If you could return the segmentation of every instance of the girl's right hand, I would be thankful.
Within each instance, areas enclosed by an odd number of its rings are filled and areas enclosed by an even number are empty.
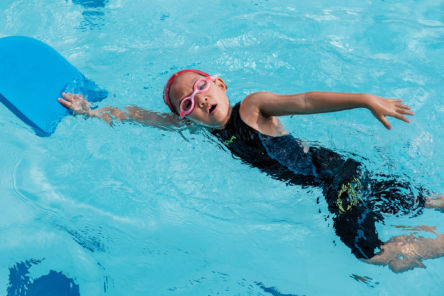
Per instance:
[[[373,95],[367,95],[369,99],[369,109],[373,114],[387,129],[391,129],[391,125],[387,120],[386,116],[390,116],[396,118],[405,122],[409,123],[410,121],[405,115],[413,116],[415,114],[410,111],[411,108],[409,106],[402,104],[402,99],[389,99],[380,97]]]
[[[90,109],[91,104],[80,94],[63,93],[61,94],[63,98],[58,98],[59,103],[60,103],[65,107],[71,110],[76,114],[84,114],[91,115],[92,110]]]

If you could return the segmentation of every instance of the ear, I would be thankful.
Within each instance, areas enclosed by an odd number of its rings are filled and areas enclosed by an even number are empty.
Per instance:
[[[224,81],[220,78],[218,77],[215,82],[215,84],[219,87],[225,92],[226,92],[227,88],[227,86]]]

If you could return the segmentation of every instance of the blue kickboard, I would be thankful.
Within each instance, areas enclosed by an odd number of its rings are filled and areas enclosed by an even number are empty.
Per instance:
[[[46,44],[33,38],[18,36],[0,38],[0,101],[22,120],[33,128],[38,136],[50,136],[55,130],[60,120],[71,112],[62,106],[57,100],[63,92],[67,92],[83,94],[91,102],[96,102],[102,100],[108,95],[107,91],[100,89],[93,81],[89,80],[55,50]]]

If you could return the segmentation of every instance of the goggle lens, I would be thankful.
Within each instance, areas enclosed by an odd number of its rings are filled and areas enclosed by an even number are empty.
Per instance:
[[[186,98],[185,100],[184,98],[182,105],[181,103],[181,107],[182,111],[187,112],[191,110],[192,106],[192,102],[191,98]]]
[[[195,90],[196,89],[200,91],[203,91],[207,89],[209,86],[209,81],[205,79],[202,79],[196,82]]]
[[[193,88],[193,92],[190,96],[183,99],[180,104],[180,117],[184,117],[192,113],[194,109],[195,105],[195,95],[198,94],[202,93],[206,91],[210,88],[211,84],[210,85],[211,81],[215,81],[217,77],[217,75],[213,75],[215,76],[210,76],[203,78],[200,79],[196,81]]]

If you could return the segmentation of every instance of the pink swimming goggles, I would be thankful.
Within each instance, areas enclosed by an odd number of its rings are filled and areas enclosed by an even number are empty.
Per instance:
[[[180,112],[179,116],[182,118],[189,115],[194,111],[195,105],[195,95],[206,92],[211,87],[211,82],[216,81],[217,75],[211,76],[208,74],[199,70],[191,69],[187,69],[178,72],[172,75],[165,86],[163,96],[165,104],[168,105],[172,112],[177,113],[172,106],[169,94],[170,88],[176,78],[180,75],[184,73],[191,72],[204,76],[196,81],[193,86],[193,91],[191,95],[186,97],[182,99],[179,106]]]

